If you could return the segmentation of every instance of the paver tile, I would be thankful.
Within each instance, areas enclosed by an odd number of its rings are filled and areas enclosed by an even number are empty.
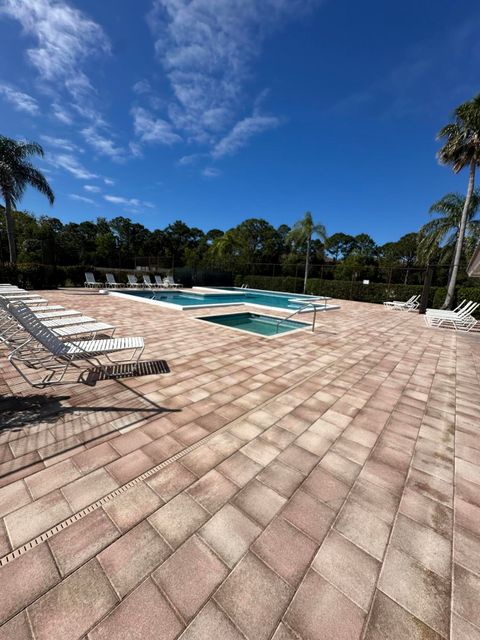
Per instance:
[[[220,560],[195,534],[190,538],[152,574],[154,580],[167,595],[169,599],[180,613],[184,620],[190,620],[210,596],[215,589],[228,575],[228,569]]]
[[[34,538],[71,515],[72,511],[67,502],[58,489],[31,503],[26,505],[11,513],[5,517],[5,525],[12,543],[15,548]]]
[[[335,512],[324,504],[319,502],[308,494],[300,489],[288,503],[282,512],[282,516],[294,525],[306,533],[319,543],[323,540],[335,517]]]
[[[252,542],[261,533],[261,528],[239,510],[230,504],[226,504],[222,509],[215,514],[200,530],[199,534],[216,552],[231,569],[244,554]]]
[[[65,497],[71,506],[73,512],[78,511],[91,504],[100,498],[108,494],[120,486],[117,481],[102,468],[87,474],[62,488],[62,492]]]
[[[146,481],[149,486],[153,488],[164,501],[168,501],[185,488],[194,483],[197,478],[192,472],[178,462],[175,461],[148,477]]]
[[[93,511],[53,536],[48,540],[48,544],[54,556],[62,577],[76,569],[97,554],[120,536],[120,532],[103,510],[100,508]]]
[[[378,560],[382,560],[390,532],[390,527],[385,521],[380,519],[372,512],[361,507],[353,501],[348,500],[341,512],[338,519],[335,524],[335,528],[346,537],[366,551]]]
[[[125,531],[129,529],[152,513],[164,503],[157,494],[144,483],[139,483],[122,493],[105,504],[104,509],[113,521],[121,531]]]
[[[209,518],[208,512],[204,509],[192,498],[188,494],[182,493],[177,496],[154,513],[149,517],[149,521],[153,526],[167,541],[174,549],[181,544]]]
[[[34,603],[28,609],[28,613],[36,639],[41,640],[75,640],[80,638],[118,602],[117,597],[104,573],[96,560],[91,560]]]
[[[49,589],[53,587],[60,579],[54,560],[46,544],[41,544],[21,556],[15,561],[0,567],[0,582],[2,594],[0,601],[0,624],[24,608]]]
[[[380,569],[380,563],[371,556],[333,530],[325,539],[313,562],[312,567],[359,606],[367,612],[371,601]]]
[[[258,474],[257,479],[273,489],[278,493],[285,497],[289,498],[304,480],[304,475],[298,471],[275,460],[266,467]]]
[[[293,590],[262,562],[255,555],[248,553],[238,565],[215,595],[215,599],[250,640],[266,640],[270,637],[280,620],[281,616],[289,601]]]
[[[453,591],[454,595],[453,610],[464,618],[478,627],[480,627],[480,613],[478,605],[480,598],[480,576],[477,575],[458,565],[454,566],[454,587]]]
[[[170,555],[171,551],[166,543],[147,521],[143,521],[101,552],[97,557],[105,572],[119,596],[123,597],[143,580],[148,574],[152,572]]]
[[[184,633],[180,636],[180,640],[214,640],[216,637],[219,640],[245,640],[245,637],[235,626],[220,608],[211,599],[187,628]]]
[[[214,513],[239,491],[239,487],[229,480],[224,475],[213,469],[188,488],[187,493],[200,503],[202,507],[210,513]]]
[[[143,640],[173,640],[183,630],[184,626],[154,583],[149,578],[139,586],[126,598],[96,627],[88,635],[89,640],[132,640],[136,638]]]
[[[240,491],[233,501],[233,503],[253,519],[263,526],[267,525],[282,507],[287,502],[285,498],[272,489],[254,479]]]
[[[394,547],[389,547],[379,582],[379,589],[441,635],[448,639],[449,627],[450,583]]]
[[[297,586],[311,561],[317,548],[317,544],[295,527],[281,517],[276,517],[254,543],[251,548],[263,561],[292,586]]]
[[[375,597],[370,618],[365,635],[365,640],[442,640],[442,636],[426,625],[380,591],[377,591]]]
[[[324,640],[330,638],[337,640],[359,640],[366,613],[326,581],[315,571],[310,570],[297,592],[284,618],[286,623],[302,638],[308,638],[308,640]]]

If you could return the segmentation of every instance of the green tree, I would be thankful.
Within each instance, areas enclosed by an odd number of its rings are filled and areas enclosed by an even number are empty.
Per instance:
[[[445,141],[438,154],[438,158],[441,164],[450,165],[456,174],[466,167],[469,167],[469,180],[456,241],[452,267],[445,300],[442,309],[450,308],[452,305],[468,219],[472,197],[474,193],[476,168],[480,165],[480,93],[472,99],[462,104],[455,109],[454,116],[454,122],[448,124],[441,129],[437,138]]]
[[[326,239],[325,248],[328,254],[336,261],[341,257],[345,258],[352,252],[354,245],[354,240],[353,236],[341,232],[337,232]]]
[[[465,197],[456,193],[449,193],[430,206],[429,213],[439,215],[422,226],[419,232],[418,257],[421,262],[428,263],[432,261],[433,256],[440,254],[440,261],[453,260],[461,223],[463,211],[465,206]],[[480,221],[474,220],[480,208],[480,190],[476,189],[472,194],[466,220],[465,236],[478,236]]]
[[[305,268],[303,292],[304,294],[306,290],[309,269],[312,240],[314,236],[318,236],[322,241],[326,241],[326,228],[321,224],[315,224],[313,220],[311,212],[306,212],[303,218],[294,224],[289,234],[289,237],[294,247],[305,251]]]
[[[51,205],[54,201],[54,195],[44,175],[30,163],[29,158],[34,155],[44,157],[42,146],[34,142],[17,141],[0,135],[0,188],[5,204],[5,211],[6,227],[9,249],[10,262],[15,264],[17,257],[14,224],[12,212],[14,208],[21,199],[27,187],[31,186],[47,197]]]

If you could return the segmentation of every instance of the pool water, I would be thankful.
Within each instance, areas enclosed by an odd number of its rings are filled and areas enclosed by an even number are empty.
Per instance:
[[[216,289],[214,293],[200,293],[189,291],[154,291],[150,290],[136,291],[123,291],[124,294],[179,306],[180,308],[236,304],[254,304],[282,309],[297,309],[302,305],[291,301],[292,298],[310,300],[313,296],[284,293],[270,292],[236,289]]]
[[[198,319],[205,321],[224,326],[242,330],[264,336],[272,336],[289,332],[298,329],[310,327],[307,323],[289,320],[283,320],[280,318],[247,312],[243,313],[238,313],[203,317]]]

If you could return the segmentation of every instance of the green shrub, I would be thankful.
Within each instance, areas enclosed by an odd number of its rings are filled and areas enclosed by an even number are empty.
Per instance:
[[[412,296],[422,294],[423,285],[409,285],[399,284],[373,283],[366,285],[358,281],[344,281],[310,278],[307,282],[306,293],[314,295],[323,295],[338,299],[352,300],[375,303],[381,303],[388,300],[406,300]],[[236,276],[235,281],[235,287],[246,283],[250,288],[297,293],[301,293],[303,289],[303,279],[299,278],[283,277],[251,276]],[[433,302],[436,287],[431,287],[429,305]]]

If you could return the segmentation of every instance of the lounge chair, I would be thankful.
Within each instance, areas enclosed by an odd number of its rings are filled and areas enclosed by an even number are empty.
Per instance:
[[[85,279],[84,286],[88,288],[103,287],[103,283],[97,282],[93,273],[91,272],[85,272]]]
[[[128,276],[127,274],[128,283],[128,287],[133,288],[142,288],[143,284],[138,282],[136,276],[131,274],[129,274]]]
[[[172,277],[166,275],[163,281],[165,287],[170,288],[177,288],[182,287],[182,284],[178,283],[175,282]]]
[[[155,275],[154,277],[156,286],[159,288],[165,288],[165,285],[163,280],[161,276],[159,275]]]
[[[383,303],[386,308],[396,310],[415,310],[418,308],[420,295],[413,295],[406,301],[387,301]]]
[[[49,328],[43,325],[27,306],[19,303],[15,305],[8,305],[8,311],[30,336],[25,342],[13,350],[8,359],[23,378],[32,386],[40,388],[53,384],[61,384],[70,366],[75,367],[81,371],[78,382],[90,384],[90,376],[94,368],[100,368],[106,376],[110,377],[106,368],[99,358],[105,357],[109,362],[116,364],[120,362],[111,358],[110,354],[127,351],[132,352],[132,357],[127,360],[136,367],[144,349],[144,342],[142,337],[129,337],[73,341],[62,342],[58,336]],[[47,371],[41,379],[35,383],[25,372],[23,368]],[[88,366],[81,367],[82,362]]]
[[[106,273],[106,287],[109,288],[117,288],[125,286],[121,283],[117,283],[113,274],[109,273]]]
[[[157,285],[151,281],[150,275],[146,274],[144,275],[143,276],[143,285],[147,288],[151,289],[153,288],[157,288]]]
[[[469,327],[471,329],[473,325],[477,322],[473,315],[473,314],[480,305],[480,303],[476,303],[471,300],[458,311],[438,310],[430,310],[430,312],[425,314],[425,321],[428,326],[435,327],[443,326],[444,327],[462,328]]]

